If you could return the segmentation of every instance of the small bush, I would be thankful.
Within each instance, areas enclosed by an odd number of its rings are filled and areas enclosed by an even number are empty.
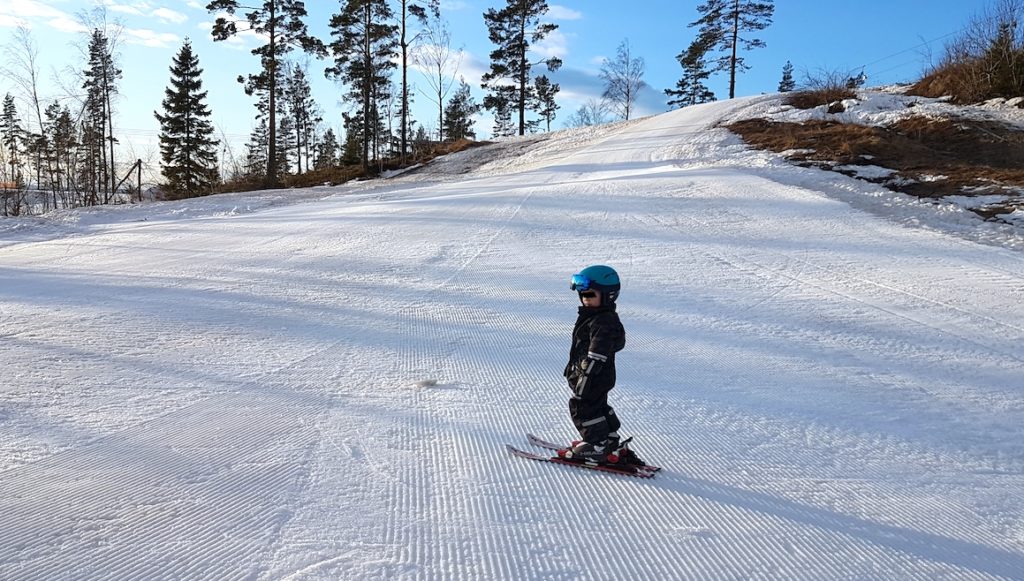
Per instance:
[[[824,105],[828,105],[848,99],[856,98],[856,92],[844,86],[833,86],[816,89],[809,89],[791,93],[786,96],[785,102],[790,105],[799,109],[810,109]]]
[[[935,98],[949,95],[955,103],[965,104],[978,102],[994,98],[1012,98],[1024,95],[1024,26],[1024,0],[1002,0],[989,10],[975,17],[961,36],[946,46],[946,53],[941,63],[910,88],[908,94]]]

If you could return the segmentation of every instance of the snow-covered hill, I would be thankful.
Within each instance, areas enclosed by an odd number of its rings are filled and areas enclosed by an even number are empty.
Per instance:
[[[1024,353],[1024,262],[1018,233],[835,174],[790,166],[772,154],[751,151],[716,125],[771,106],[771,96],[694,107],[639,121],[465,152],[391,180],[304,191],[220,196],[177,203],[75,212],[32,222],[4,221],[0,251],[0,579],[1007,579],[1024,578]],[[640,455],[666,469],[650,482],[508,458],[501,443],[522,443],[525,430],[563,441],[572,437],[561,374],[577,303],[567,277],[592,262],[614,265],[625,280],[619,309],[629,337],[612,400]]]

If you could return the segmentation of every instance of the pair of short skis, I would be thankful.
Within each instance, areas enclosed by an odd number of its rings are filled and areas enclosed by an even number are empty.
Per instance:
[[[548,456],[526,451],[506,443],[507,451],[514,456],[532,460],[576,467],[643,478],[651,478],[662,468],[655,466],[648,465],[614,464],[594,463],[581,460],[568,459],[557,456]],[[527,434],[527,440],[532,445],[545,450],[556,451],[565,447],[554,443],[546,441],[531,434]],[[624,444],[630,440],[625,440]]]

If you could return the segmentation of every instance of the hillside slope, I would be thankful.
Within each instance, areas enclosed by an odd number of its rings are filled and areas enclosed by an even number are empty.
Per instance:
[[[1013,579],[1024,570],[1024,400],[1019,383],[1024,371],[1024,255],[929,228],[911,228],[897,205],[884,218],[871,212],[893,200],[848,178],[790,166],[772,155],[750,151],[718,125],[765,101],[752,99],[688,109],[527,147],[513,160],[495,161],[458,176],[435,169],[391,180],[308,192],[306,202],[277,207],[272,194],[128,209],[78,220],[71,237],[42,232],[0,247],[0,338],[5,366],[0,403],[0,579],[165,578],[212,579],[742,579]],[[567,289],[569,276],[591,262],[612,264],[625,280],[619,310],[629,335],[612,401],[640,455],[666,469],[650,482],[507,458],[502,443],[521,443],[527,429],[556,440],[572,437],[561,373],[578,299]]]

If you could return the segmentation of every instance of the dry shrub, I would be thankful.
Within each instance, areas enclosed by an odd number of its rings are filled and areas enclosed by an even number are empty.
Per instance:
[[[785,100],[786,104],[790,105],[799,109],[810,109],[824,105],[830,105],[848,99],[856,98],[856,91],[842,86],[832,86],[816,89],[812,89],[794,92],[787,94]]]
[[[916,83],[907,91],[908,95],[927,97],[932,98],[951,97],[952,102],[960,104],[976,103],[986,99],[987,89],[986,84],[983,80],[979,66],[974,62],[961,62],[942,65]]]
[[[998,97],[1009,98],[1024,96],[1024,5],[1024,0],[994,0],[988,7],[974,16],[962,33],[947,45],[942,62],[910,88],[909,94],[930,97],[950,96],[955,103],[974,103]]]

